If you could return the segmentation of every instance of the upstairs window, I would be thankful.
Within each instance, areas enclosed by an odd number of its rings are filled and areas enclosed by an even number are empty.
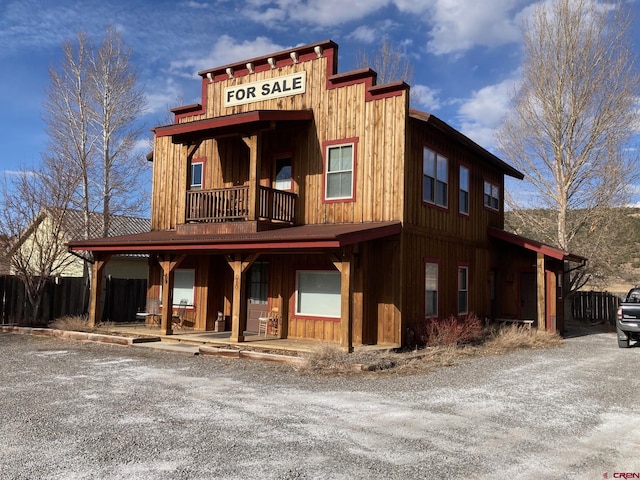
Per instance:
[[[355,143],[347,143],[343,144],[336,144],[328,146],[326,150],[325,194],[325,200],[350,200],[354,198],[354,175]]]
[[[275,164],[275,177],[273,185],[275,189],[279,190],[288,191],[292,191],[292,162],[291,158],[288,157],[284,158],[280,158],[276,159]]]
[[[191,170],[190,175],[191,173],[190,190],[202,190],[203,171],[204,161],[199,159],[192,161],[191,166]]]
[[[423,151],[423,202],[430,203],[442,207],[447,208],[448,204],[448,159],[445,157],[425,147]]]
[[[460,184],[459,191],[459,211],[461,214],[468,215],[469,213],[469,169],[463,166],[460,166],[459,175],[459,180]]]
[[[499,211],[500,207],[500,190],[499,186],[489,181],[484,181],[484,205],[489,208],[493,210]]]

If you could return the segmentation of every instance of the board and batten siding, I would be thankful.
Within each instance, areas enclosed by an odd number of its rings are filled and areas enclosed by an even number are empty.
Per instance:
[[[261,133],[261,171],[257,173],[261,184],[267,184],[271,173],[269,167],[275,156],[284,152],[292,155],[294,176],[293,191],[299,195],[296,224],[344,223],[395,220],[402,220],[404,201],[404,172],[408,102],[408,90],[400,91],[396,96],[383,96],[368,100],[365,81],[348,82],[343,86],[327,89],[327,61],[325,57],[222,81],[205,82],[207,118],[231,115],[256,110],[314,110],[314,119],[310,122],[301,122],[282,131],[281,127]],[[184,222],[188,171],[188,147],[171,143],[171,137],[158,137],[155,142],[152,211],[152,229],[171,229]],[[192,154],[192,158],[206,158],[204,188],[220,188],[235,185],[248,185],[249,151],[240,137],[205,139]],[[324,143],[351,139],[356,141],[355,201],[324,202]],[[305,70],[307,77],[306,93],[225,108],[223,104],[224,87],[292,74]],[[202,119],[202,114],[178,119],[182,123]]]

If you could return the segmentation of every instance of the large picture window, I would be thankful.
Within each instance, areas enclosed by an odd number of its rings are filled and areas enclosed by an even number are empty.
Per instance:
[[[174,273],[173,304],[178,305],[182,300],[186,300],[188,305],[194,305],[195,270],[193,269],[176,269]],[[160,297],[162,300],[162,289],[161,287]]]
[[[438,264],[436,263],[427,262],[425,265],[425,317],[438,317]]]
[[[489,208],[495,210],[500,210],[500,190],[499,186],[489,181],[484,181],[484,205]]]
[[[339,272],[335,271],[330,271],[310,270],[308,271],[297,271],[296,276],[296,300],[295,311],[297,315],[305,315],[317,317],[324,317],[339,318],[341,315],[341,277]]]
[[[347,143],[349,144],[333,145],[327,147],[326,156],[325,199],[330,200],[344,200],[353,198],[354,170],[354,159],[355,143]]]
[[[463,315],[468,314],[468,267],[462,266],[458,268],[458,314]]]
[[[423,151],[423,201],[447,208],[448,204],[448,159],[445,157],[425,147]]]

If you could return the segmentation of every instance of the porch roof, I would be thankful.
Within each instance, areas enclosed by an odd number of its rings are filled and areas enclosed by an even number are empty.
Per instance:
[[[200,120],[157,127],[154,130],[156,137],[173,136],[174,143],[186,142],[198,138],[213,138],[233,134],[242,134],[247,135],[257,131],[266,129],[277,123],[309,121],[313,119],[313,110],[257,110],[247,112]]]
[[[489,236],[537,253],[541,253],[554,259],[578,263],[583,263],[588,260],[584,257],[580,256],[537,241],[495,228],[489,227],[488,232]]]
[[[385,237],[401,233],[402,224],[398,221],[385,222],[315,225],[305,225],[251,233],[207,234],[180,234],[173,230],[162,230],[123,236],[73,241],[68,244],[69,251],[84,251],[118,253],[183,251],[216,251],[221,252],[262,250],[281,251],[336,248]]]

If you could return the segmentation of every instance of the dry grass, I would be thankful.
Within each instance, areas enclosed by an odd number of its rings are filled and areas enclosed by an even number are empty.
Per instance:
[[[383,371],[391,373],[423,373],[437,368],[451,366],[463,359],[505,353],[520,349],[537,349],[558,347],[563,342],[559,335],[515,325],[489,329],[483,332],[482,338],[472,345],[464,345],[454,342],[408,351],[396,352],[373,350],[348,354],[335,344],[321,344],[311,353],[306,356],[307,364],[299,369],[304,372],[325,374],[370,371]]]
[[[50,327],[56,329],[69,331],[90,332],[94,331],[95,329],[90,328],[88,324],[88,320],[86,316],[76,315],[70,315],[55,319],[54,321],[50,323]]]

